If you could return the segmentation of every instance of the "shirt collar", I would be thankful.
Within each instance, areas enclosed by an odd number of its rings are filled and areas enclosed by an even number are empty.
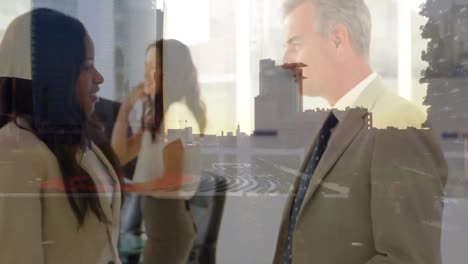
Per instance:
[[[373,72],[353,88],[349,91],[342,97],[338,101],[332,108],[332,111],[339,121],[340,123],[345,117],[345,110],[350,107],[356,107],[356,101],[364,91],[378,76],[377,72]]]

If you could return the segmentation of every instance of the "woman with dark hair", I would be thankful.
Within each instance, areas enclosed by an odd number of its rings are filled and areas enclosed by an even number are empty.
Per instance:
[[[143,256],[143,263],[187,263],[196,231],[187,201],[193,196],[199,179],[199,166],[194,146],[187,146],[180,137],[172,138],[165,138],[165,122],[170,114],[169,108],[177,103],[182,102],[193,116],[197,122],[201,135],[206,127],[206,118],[205,107],[200,97],[197,75],[188,47],[176,40],[161,40],[150,45],[146,51],[145,74],[145,82],[134,88],[121,107],[113,133],[112,140],[112,145],[121,162],[125,163],[133,159],[138,155],[138,162],[134,177],[136,184],[125,187],[130,190],[146,194],[143,199],[143,218],[148,239],[145,245]],[[142,118],[142,130],[129,138],[128,133],[128,116],[135,103],[141,98],[145,100]]]
[[[75,19],[54,10],[41,8],[19,16],[9,26],[0,45],[0,192],[0,236],[3,241],[0,245],[0,263],[45,263],[50,264],[77,263],[119,263],[117,243],[121,194],[120,193],[119,163],[109,144],[105,139],[101,125],[95,121],[93,113],[100,85],[105,80],[94,66],[94,45],[82,23]]]

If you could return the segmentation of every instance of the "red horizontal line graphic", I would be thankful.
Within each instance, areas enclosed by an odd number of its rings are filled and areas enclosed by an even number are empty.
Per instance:
[[[160,190],[170,190],[174,191],[174,189],[180,188],[191,185],[195,183],[195,177],[191,175],[167,175],[167,174],[162,177],[143,183],[137,183],[129,185],[125,185],[121,186],[120,190],[125,191],[137,191],[142,189],[151,191]],[[80,181],[87,179],[83,176],[78,176],[70,178],[68,186],[70,190],[75,191],[91,191],[102,192],[106,190],[105,186],[100,184],[94,185],[87,184]],[[50,180],[38,182],[38,187],[42,190],[66,191],[64,179],[52,179]],[[120,191],[117,188],[116,191]]]

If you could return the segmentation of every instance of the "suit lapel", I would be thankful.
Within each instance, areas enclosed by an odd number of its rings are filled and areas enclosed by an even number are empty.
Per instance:
[[[374,108],[375,104],[385,91],[382,87],[382,81],[379,76],[366,88],[356,101],[353,109],[349,110],[343,121],[340,121],[339,125],[333,133],[327,148],[312,178],[302,204],[298,217],[298,222],[301,216],[302,210],[317,190],[320,184],[326,177],[334,165],[346,150],[361,130],[366,128],[365,118]],[[275,258],[276,263],[281,263],[282,256],[287,238],[289,228],[290,214],[291,208],[303,173],[309,161],[312,151],[316,144],[319,130],[314,133],[313,142],[308,153],[305,157],[298,176],[293,187],[293,193],[289,196],[283,216]]]
[[[308,151],[304,157],[303,161],[300,167],[298,174],[295,179],[292,188],[292,195],[289,195],[287,207],[288,206],[290,208],[286,208],[288,212],[289,213],[292,206],[291,201],[293,201],[298,188],[302,177],[305,170],[308,164],[308,162],[313,152],[313,150],[316,144],[317,144],[318,136],[320,132],[320,127],[314,130],[311,137],[312,141],[312,142],[308,149]],[[324,117],[320,117],[323,119],[319,124],[323,124],[327,115],[322,116]]]
[[[100,160],[106,168],[110,174],[111,177],[114,182],[119,180],[116,173],[113,167],[110,163],[107,158],[97,146],[93,143],[91,143],[91,147],[92,149],[96,154]]]
[[[300,168],[299,172],[293,183],[291,192],[288,197],[284,208],[282,220],[279,232],[279,236],[276,253],[274,254],[276,255],[275,259],[281,259],[287,238],[289,230],[289,225],[291,210],[302,176],[305,169],[312,154],[314,146],[315,146],[320,129],[316,129],[313,133],[311,138],[313,141],[309,148],[308,152],[305,156]]]
[[[118,217],[119,206],[119,202],[120,196],[117,194],[119,190],[114,190],[114,194],[110,206],[106,199],[103,195],[98,195],[102,207],[108,218],[112,221]],[[109,173],[113,183],[114,183],[113,188],[118,188],[117,184],[119,180],[117,175],[115,171],[110,163],[105,156],[97,146],[93,143],[91,143],[91,148],[96,155],[105,167],[107,172]]]
[[[299,213],[299,219],[304,206],[312,196],[333,166],[345,151],[359,132],[364,126],[364,118],[368,112],[364,109],[352,109],[347,113],[346,117],[333,133],[332,137],[329,142],[328,146],[321,159],[316,169],[309,185]],[[307,158],[306,162],[308,162]]]
[[[320,132],[320,128],[318,128],[313,134],[313,143],[310,145],[308,153],[305,156],[300,168],[299,174],[298,175],[295,179],[292,191],[292,195],[289,196],[287,212],[288,213],[287,217],[289,218],[289,215],[296,195],[302,178],[305,170],[307,166],[316,144],[317,144],[318,138]],[[319,123],[323,124],[325,122],[323,121]]]
[[[316,169],[309,185],[299,212],[299,218],[304,207],[310,199],[333,166],[338,160],[361,130],[363,128],[367,129],[367,125],[365,121],[366,116],[373,111],[375,104],[379,98],[385,91],[382,87],[382,81],[380,77],[378,77],[372,82],[371,82],[358,98],[354,104],[352,109],[348,110],[343,121],[340,122],[329,142],[327,149],[323,155]],[[304,162],[301,172],[303,172],[310,158],[310,152],[304,161]]]
[[[105,197],[101,195],[99,197],[100,202],[103,209],[110,220],[112,225],[107,227],[107,232],[113,246],[112,246],[115,259],[118,259],[118,254],[117,249],[118,247],[117,242],[118,238],[117,236],[118,232],[112,231],[119,227],[119,221],[115,222],[114,223],[115,219],[119,219],[120,215],[120,205],[121,201],[119,181],[118,177],[113,167],[110,163],[106,157],[98,147],[93,143],[92,143],[91,147],[105,167],[106,167],[107,171],[112,179],[113,183],[114,193],[113,191],[112,201],[110,205],[106,200],[105,202]]]

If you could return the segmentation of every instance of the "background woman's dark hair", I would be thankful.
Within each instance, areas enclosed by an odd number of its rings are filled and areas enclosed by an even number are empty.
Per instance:
[[[77,98],[76,85],[85,60],[85,41],[86,31],[83,25],[79,20],[50,9],[42,8],[31,11],[31,49],[32,81],[13,78],[0,78],[0,110],[3,117],[0,121],[0,127],[9,121],[16,121],[14,116],[22,116],[28,118],[31,122],[33,131],[48,147],[52,151],[59,162],[66,191],[70,205],[80,225],[84,223],[87,213],[91,210],[101,222],[109,222],[99,202],[96,185],[88,173],[80,167],[76,157],[78,150],[83,150],[93,142],[101,149],[113,166],[116,172],[120,173],[120,166],[117,159],[103,133],[102,127],[93,116],[88,116],[82,111]],[[74,188],[78,185],[86,187],[82,189]]]
[[[203,134],[207,124],[206,113],[206,108],[204,103],[201,99],[197,72],[195,67],[188,47],[179,41],[172,39],[167,40],[160,40],[153,43],[148,46],[147,51],[152,48],[156,48],[156,62],[162,75],[160,86],[161,88],[155,97],[155,122],[156,126],[152,132],[154,134],[159,131],[164,115],[164,102],[167,106],[171,103],[184,99],[187,106],[194,116],[198,124],[201,134]]]

